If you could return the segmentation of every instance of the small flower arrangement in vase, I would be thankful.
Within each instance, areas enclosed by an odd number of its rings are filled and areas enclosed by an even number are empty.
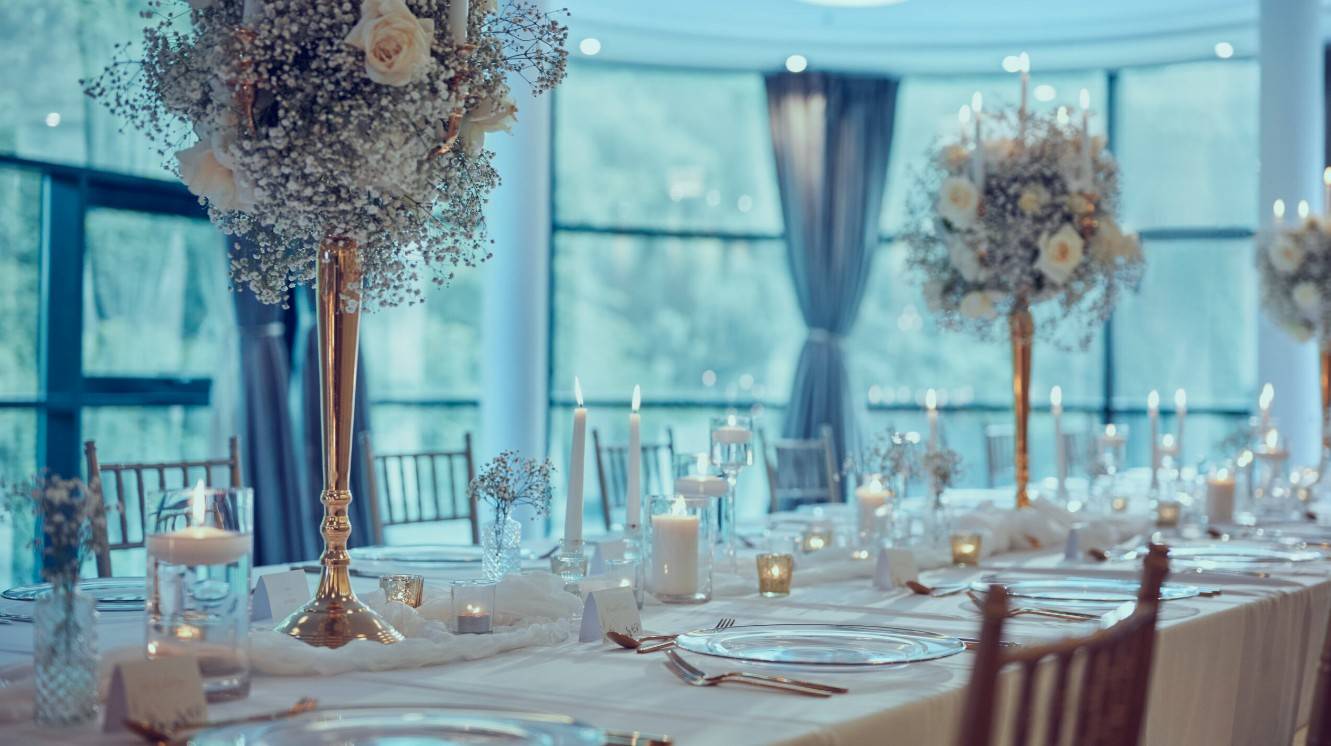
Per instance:
[[[38,597],[33,607],[33,632],[35,679],[35,720],[45,725],[70,725],[88,722],[96,718],[98,701],[98,666],[95,599],[77,589],[80,572],[85,559],[106,549],[106,510],[95,482],[91,487],[78,480],[46,475],[8,489],[5,502],[6,513],[16,520],[33,520],[39,527],[32,542],[41,559],[40,577],[52,586],[49,592]]]
[[[974,131],[942,145],[919,175],[909,207],[909,223],[903,237],[908,247],[908,263],[922,282],[926,303],[942,327],[986,337],[994,333],[996,319],[1006,318],[1013,359],[1017,506],[1027,505],[1028,455],[1027,430],[1032,342],[1037,332],[1051,341],[1083,349],[1111,313],[1124,287],[1137,287],[1145,264],[1137,236],[1125,233],[1117,222],[1118,173],[1115,161],[1088,129],[1089,94],[1083,90],[1081,126],[1073,125],[1065,107],[1050,115],[1028,112],[1024,103],[1019,110],[982,113],[979,99],[962,110],[963,124],[974,119]],[[1058,306],[1037,325],[1031,308],[1049,302]]]
[[[556,469],[548,459],[543,462],[521,457],[516,451],[504,451],[485,466],[469,485],[468,492],[474,510],[484,503],[494,509],[494,519],[480,529],[483,552],[483,571],[487,578],[497,581],[520,567],[521,524],[511,515],[517,506],[529,506],[538,516],[548,513],[552,497],[551,477]]]

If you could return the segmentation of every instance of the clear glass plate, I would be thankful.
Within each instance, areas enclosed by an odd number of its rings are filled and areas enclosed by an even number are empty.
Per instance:
[[[700,630],[683,634],[676,638],[676,645],[681,649],[699,654],[757,663],[775,663],[806,666],[874,666],[900,664],[932,660],[957,654],[965,649],[964,643],[956,638],[924,631],[902,628],[860,625],[774,624],[737,626],[721,630]]]
[[[142,611],[144,608],[146,581],[145,577],[119,577],[117,578],[93,578],[81,580],[79,584],[80,591],[95,598],[97,602],[97,609],[101,611]],[[10,588],[0,593],[3,598],[19,601],[35,601],[37,597],[49,591],[52,586],[48,583],[41,583]]]
[[[987,575],[971,584],[972,590],[982,593],[987,591],[990,585],[997,584],[1002,586],[1011,597],[1060,602],[1093,602],[1116,603],[1135,601],[1139,591],[1140,581],[1103,578],[1078,577],[1064,578],[1006,578],[1000,575]],[[1172,584],[1163,585],[1160,596],[1162,600],[1174,600],[1197,596],[1201,591],[1197,586]]]
[[[348,550],[348,554],[354,559],[369,561],[402,562],[427,564],[442,563],[480,563],[482,559],[482,547],[474,545],[399,545],[395,546],[377,546],[359,547]]]
[[[539,744],[543,746],[599,746],[604,743],[604,733],[599,729],[584,725],[564,716],[514,712],[435,707],[350,707],[324,710],[272,722],[243,724],[202,731],[190,738],[191,746],[400,746],[441,746],[455,744]]]
[[[1306,562],[1325,559],[1325,555],[1318,551],[1233,542],[1225,542],[1217,544],[1173,545],[1169,546],[1169,559],[1172,566],[1183,566],[1201,569],[1240,569],[1269,564]],[[1140,560],[1148,551],[1145,546],[1116,555],[1115,559]]]

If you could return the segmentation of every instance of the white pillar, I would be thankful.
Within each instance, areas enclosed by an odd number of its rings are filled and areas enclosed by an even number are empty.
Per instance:
[[[1264,225],[1272,223],[1272,202],[1282,198],[1287,206],[1287,219],[1297,219],[1295,208],[1299,200],[1307,200],[1316,210],[1321,204],[1321,173],[1324,162],[1323,55],[1319,0],[1261,0],[1260,31],[1260,160],[1259,215]],[[1258,384],[1273,383],[1276,392],[1272,411],[1282,432],[1289,438],[1293,464],[1314,465],[1319,454],[1320,433],[1317,356],[1314,343],[1296,343],[1261,313],[1258,328]]]
[[[519,107],[518,121],[511,134],[497,133],[487,136],[486,144],[496,152],[495,164],[502,180],[486,213],[494,255],[483,269],[481,431],[478,457],[482,463],[508,448],[530,458],[546,457],[550,263],[551,95],[531,97],[521,81],[514,82],[514,97]],[[524,515],[524,536],[543,532],[543,526],[530,525],[531,515]]]

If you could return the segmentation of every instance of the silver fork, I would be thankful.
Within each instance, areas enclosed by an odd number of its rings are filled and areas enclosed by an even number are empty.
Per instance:
[[[676,635],[650,636],[639,638],[641,640],[661,640],[657,643],[652,645],[640,645],[637,649],[638,654],[646,654],[666,650],[674,646]],[[722,630],[727,629],[736,625],[736,619],[727,617],[722,617],[712,629],[715,630]]]
[[[695,666],[691,664],[678,653],[672,650],[666,653],[667,658],[673,661],[678,665],[693,674],[705,678],[718,679],[731,678],[763,681],[823,691],[832,694],[844,694],[850,691],[846,688],[805,680],[799,680],[773,674],[759,674],[747,672],[730,672],[709,676]]]
[[[741,683],[756,687],[820,698],[829,698],[833,693],[805,687],[795,684],[787,684],[756,677],[752,675],[742,675],[738,673],[708,676],[689,665],[673,651],[667,651],[666,667],[680,679],[691,686],[706,687],[717,686],[723,683]]]
[[[1013,617],[1027,615],[1038,616],[1065,621],[1098,621],[1103,617],[1099,615],[1070,611],[1059,611],[1028,607],[1014,607],[1007,610],[1007,617]],[[972,591],[967,591],[967,595],[977,608],[984,611],[984,600],[978,595]]]

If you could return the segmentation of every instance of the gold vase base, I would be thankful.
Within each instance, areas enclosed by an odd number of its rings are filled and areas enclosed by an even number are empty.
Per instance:
[[[385,644],[402,641],[404,636],[352,593],[318,596],[283,620],[274,630],[293,637],[309,645],[317,647],[338,648],[354,640],[369,640]]]

